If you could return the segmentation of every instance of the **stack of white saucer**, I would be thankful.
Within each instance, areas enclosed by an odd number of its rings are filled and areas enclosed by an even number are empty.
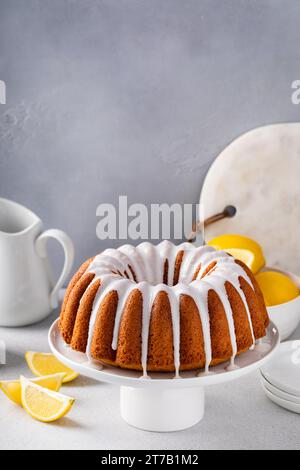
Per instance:
[[[290,411],[300,414],[300,341],[298,340],[281,343],[272,360],[261,369],[261,382],[265,393],[269,399],[278,405]]]

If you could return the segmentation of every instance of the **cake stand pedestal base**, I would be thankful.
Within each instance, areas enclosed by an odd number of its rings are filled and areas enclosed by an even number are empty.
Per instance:
[[[204,417],[204,405],[205,401],[204,392],[204,387],[200,386],[196,387],[155,389],[140,388],[120,386],[120,409],[122,418],[129,424],[140,429],[159,432],[166,432],[182,430],[190,427],[198,423]]]

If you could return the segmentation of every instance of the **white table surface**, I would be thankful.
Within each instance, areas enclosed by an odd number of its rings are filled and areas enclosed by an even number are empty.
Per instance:
[[[20,407],[11,403],[1,392],[0,399],[0,449],[185,449],[300,449],[300,416],[278,407],[266,398],[260,385],[259,373],[255,372],[241,379],[225,384],[208,387],[206,394],[206,412],[203,422],[187,430],[173,433],[152,433],[138,430],[127,425],[119,416],[119,392],[117,387],[80,377],[70,384],[63,386],[61,391],[76,398],[76,402],[69,415],[55,423],[46,424],[35,421]],[[26,350],[48,351],[47,336],[48,329],[58,314],[54,312],[47,320],[33,326],[21,328],[0,328],[0,339],[5,341],[7,349],[7,365],[0,365],[0,378],[11,379],[23,374],[28,377],[32,376],[26,365],[24,354]],[[291,338],[300,339],[300,326]]]

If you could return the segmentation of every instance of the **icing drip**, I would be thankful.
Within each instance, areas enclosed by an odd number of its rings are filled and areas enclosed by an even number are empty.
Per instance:
[[[212,357],[211,341],[210,330],[209,313],[208,304],[208,298],[209,286],[203,282],[195,281],[188,286],[179,283],[176,287],[180,294],[192,295],[194,301],[198,310],[199,315],[201,320],[204,342],[205,353],[206,361],[205,368],[205,372],[208,373],[209,367]]]
[[[111,291],[116,291],[118,298],[112,341],[112,349],[116,350],[118,345],[119,331],[122,315],[128,297],[134,289],[138,289],[142,296],[141,362],[143,373],[142,377],[147,379],[147,361],[151,313],[156,296],[160,292],[167,292],[170,304],[172,319],[175,377],[179,377],[180,363],[180,296],[185,294],[193,298],[198,310],[202,326],[206,361],[204,370],[201,374],[209,374],[209,368],[212,358],[208,297],[209,291],[214,290],[219,297],[224,307],[228,325],[233,354],[232,355],[230,368],[235,368],[234,359],[237,353],[237,348],[233,315],[225,286],[226,281],[230,282],[238,292],[246,310],[253,340],[254,347],[255,341],[250,313],[246,298],[240,285],[241,277],[253,288],[251,281],[241,266],[236,263],[234,259],[223,251],[216,251],[210,246],[195,247],[187,242],[176,246],[167,240],[156,246],[146,242],[134,247],[130,245],[124,245],[117,249],[108,249],[95,257],[87,271],[95,275],[92,283],[101,280],[93,305],[90,319],[87,346],[87,358],[92,361],[91,350],[94,328],[99,308],[106,295]],[[173,286],[176,259],[180,251],[184,252],[181,262],[177,285]],[[167,284],[163,284],[164,272],[166,260],[168,265]],[[202,276],[212,263],[216,264],[202,279]],[[197,278],[193,280],[198,269]]]
[[[168,289],[170,305],[171,309],[172,320],[173,330],[173,338],[174,358],[175,374],[175,378],[179,378],[180,358],[180,303],[179,299],[176,294],[176,291],[172,289]]]
[[[239,369],[239,366],[236,365],[233,358],[231,358],[230,364],[224,369],[227,371],[233,371]]]
[[[145,282],[139,284],[139,287],[142,294],[143,299],[142,326],[142,341],[141,360],[143,372],[143,378],[148,377],[147,370],[148,341],[149,336],[150,320],[152,305],[152,300],[150,292],[149,285]]]
[[[202,281],[209,285],[211,289],[215,291],[219,297],[223,305],[227,319],[233,354],[232,356],[233,361],[237,353],[237,346],[236,341],[235,328],[233,318],[233,314],[232,310],[226,291],[224,280],[221,276],[214,274],[210,275],[212,276],[208,276],[208,280]]]

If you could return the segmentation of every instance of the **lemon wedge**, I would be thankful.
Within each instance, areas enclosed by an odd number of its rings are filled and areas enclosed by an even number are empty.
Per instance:
[[[71,381],[78,377],[78,374],[60,362],[53,354],[49,353],[44,353],[29,351],[25,353],[25,358],[29,367],[33,374],[39,377],[50,375],[61,372],[65,373],[63,380],[63,384]]]
[[[289,301],[299,296],[299,289],[290,278],[286,275],[282,273],[273,271],[266,271],[264,272],[258,273],[255,277],[262,291],[266,305],[267,306],[272,306],[281,304]]]
[[[242,235],[234,234],[225,234],[214,238],[207,243],[207,245],[212,246],[218,250],[223,250],[227,252],[231,252],[234,257],[243,261],[247,264],[254,274],[258,272],[261,268],[265,266],[265,260],[262,249],[258,243],[250,238]],[[245,251],[252,253],[252,257],[247,253]],[[232,251],[232,250],[235,250],[235,255]]]
[[[22,405],[21,398],[21,385],[20,380],[10,380],[5,381],[0,381],[0,388],[6,395],[10,400],[19,405]],[[33,378],[29,379],[30,381],[35,383],[50,390],[59,391],[62,384],[64,378],[66,374],[64,373],[56,373],[48,376]]]
[[[50,422],[58,420],[67,414],[70,410],[75,400],[72,398],[62,394],[46,389],[22,376],[20,378],[22,390],[22,403],[23,407],[33,418],[43,422]]]

